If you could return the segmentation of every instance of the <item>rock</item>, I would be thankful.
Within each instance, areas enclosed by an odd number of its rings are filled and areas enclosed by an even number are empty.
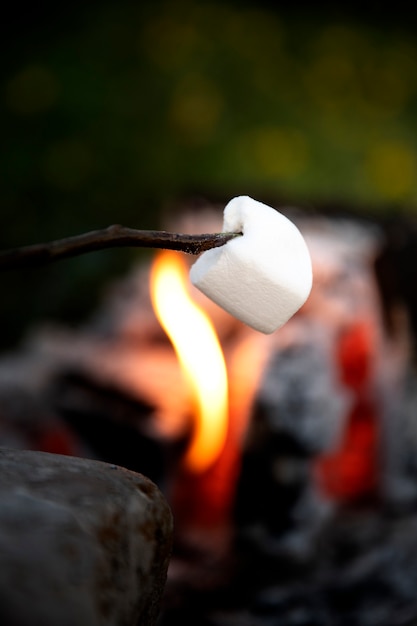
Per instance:
[[[120,467],[97,461],[40,452],[0,449],[0,623],[9,626],[147,626],[154,625],[158,617],[172,545],[172,514],[164,496],[148,478]]]

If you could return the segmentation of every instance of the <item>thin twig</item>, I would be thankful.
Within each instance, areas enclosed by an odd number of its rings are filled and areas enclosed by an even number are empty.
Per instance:
[[[174,233],[163,231],[138,230],[117,225],[113,225],[106,228],[42,244],[38,244],[0,251],[0,270],[39,266],[54,261],[100,250],[117,247],[131,247],[162,248],[181,251],[196,255],[209,249],[223,245],[242,233],[218,233],[194,235]]]

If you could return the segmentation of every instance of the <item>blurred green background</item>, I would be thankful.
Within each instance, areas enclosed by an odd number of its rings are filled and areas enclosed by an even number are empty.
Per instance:
[[[379,6],[349,5],[349,9],[322,3],[176,1],[130,2],[122,1],[38,5],[27,8],[10,5],[1,22],[1,41],[0,246],[6,248],[60,238],[117,223],[138,228],[163,228],[162,217],[180,200],[197,197],[225,204],[234,195],[248,194],[264,202],[296,204],[309,212],[332,206],[352,208],[362,213],[416,212],[417,137],[417,43],[412,15],[397,5],[385,14]],[[49,318],[76,324],[95,308],[106,282],[127,271],[134,260],[147,253],[136,250],[110,250],[60,262],[52,267],[2,273],[2,325],[0,348],[7,349],[21,341],[31,324]]]

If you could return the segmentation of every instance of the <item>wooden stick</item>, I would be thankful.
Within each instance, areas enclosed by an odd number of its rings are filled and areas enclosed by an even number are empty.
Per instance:
[[[113,225],[106,228],[42,244],[38,244],[0,251],[0,270],[34,267],[58,260],[100,250],[117,247],[133,247],[162,248],[181,251],[196,255],[211,248],[222,246],[234,237],[241,235],[241,233],[219,233],[192,235],[166,232],[131,229],[120,225]]]

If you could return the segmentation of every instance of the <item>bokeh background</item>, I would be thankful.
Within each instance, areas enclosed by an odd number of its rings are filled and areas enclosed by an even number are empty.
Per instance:
[[[178,1],[126,2],[100,2],[45,3],[24,8],[15,3],[4,11],[1,26],[0,246],[4,248],[51,240],[118,223],[137,228],[163,228],[165,217],[180,204],[200,198],[225,204],[233,195],[248,194],[267,203],[296,205],[307,211],[346,210],[369,215],[414,214],[417,204],[417,49],[414,15],[399,4],[383,9],[382,4],[338,6],[322,3]],[[108,250],[38,269],[2,273],[2,327],[0,349],[8,349],[19,342],[34,322],[48,318],[76,324],[93,310],[107,282],[121,274],[145,251]]]

